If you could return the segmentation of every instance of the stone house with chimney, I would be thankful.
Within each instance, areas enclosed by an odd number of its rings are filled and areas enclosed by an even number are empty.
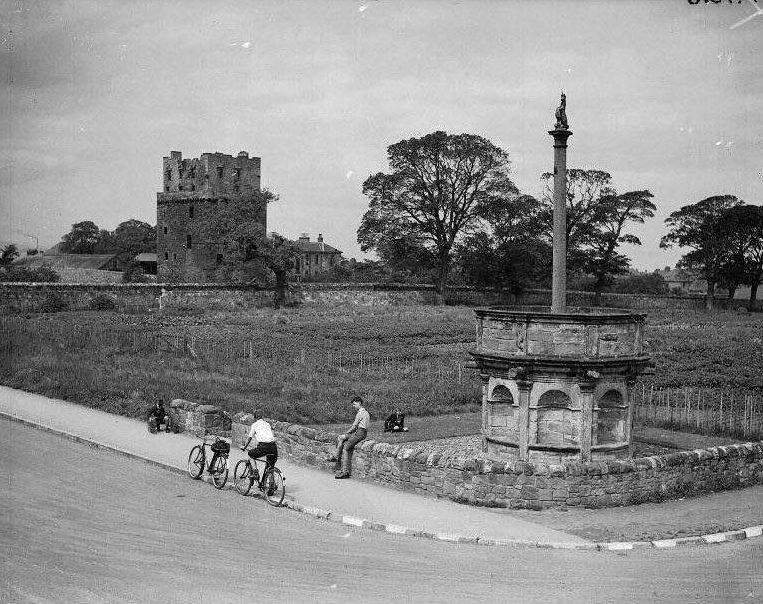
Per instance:
[[[342,252],[339,250],[325,243],[322,233],[318,235],[317,241],[311,241],[309,233],[302,233],[295,243],[299,250],[299,254],[295,265],[294,276],[300,278],[307,276],[313,276],[331,269],[338,265],[342,258]]]

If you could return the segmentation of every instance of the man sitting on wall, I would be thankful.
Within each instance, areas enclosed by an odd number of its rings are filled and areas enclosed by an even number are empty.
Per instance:
[[[395,410],[392,414],[387,417],[384,424],[384,432],[388,432],[392,431],[397,432],[406,432],[409,430],[404,425],[405,419],[405,415],[401,412],[399,410]]]
[[[370,423],[370,417],[368,412],[363,406],[363,399],[359,396],[355,396],[351,402],[357,413],[354,422],[348,431],[338,437],[336,453],[327,461],[334,462],[336,471],[335,478],[340,479],[345,479],[350,478],[353,452],[357,444],[366,438]]]

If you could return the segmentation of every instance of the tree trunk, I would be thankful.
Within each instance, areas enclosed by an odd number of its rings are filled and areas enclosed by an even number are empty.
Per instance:
[[[752,284],[750,288],[750,296],[748,304],[748,311],[752,312],[756,311],[758,306],[757,301],[757,293],[759,285],[759,280],[758,280]]]
[[[594,284],[594,296],[593,305],[597,307],[601,306],[602,293],[601,289],[602,289],[598,284]]]
[[[707,285],[706,301],[705,306],[706,310],[712,311],[714,307],[715,287],[715,281],[708,280]]]
[[[278,309],[285,304],[288,285],[288,280],[287,273],[276,272],[274,271],[276,278],[276,287],[273,300],[275,309]]]
[[[448,257],[440,257],[440,269],[438,281],[436,285],[435,300],[435,305],[441,306],[445,304],[445,297],[448,277],[449,269]]]

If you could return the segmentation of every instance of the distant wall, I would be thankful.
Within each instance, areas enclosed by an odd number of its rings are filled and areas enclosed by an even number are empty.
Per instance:
[[[0,283],[0,309],[6,312],[38,312],[52,296],[64,300],[70,310],[87,309],[90,299],[99,294],[112,296],[119,310],[137,312],[173,305],[198,308],[204,310],[231,310],[272,305],[273,290],[240,285],[193,284],[57,283]],[[390,284],[334,284],[315,283],[291,286],[286,301],[295,304],[318,305],[354,304],[362,306],[385,305],[432,305],[436,299],[434,286]],[[550,305],[550,290],[527,290],[520,295],[515,295],[507,291],[464,287],[449,288],[446,298],[447,304],[473,306],[510,305]],[[686,297],[622,294],[602,294],[602,306],[648,310],[657,308],[700,309],[704,307],[704,299],[699,297]],[[589,292],[568,292],[568,306],[592,306],[594,295]],[[722,310],[730,303],[725,299],[718,299],[715,304]]]

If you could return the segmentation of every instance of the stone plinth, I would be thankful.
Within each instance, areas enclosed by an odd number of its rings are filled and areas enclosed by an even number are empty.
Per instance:
[[[548,307],[502,307],[476,310],[477,324],[476,350],[472,354],[483,381],[483,450],[492,459],[558,463],[568,460],[594,461],[630,456],[633,393],[637,376],[651,368],[651,361],[643,350],[643,329],[645,314],[612,309],[581,310],[569,309],[563,313],[551,313]]]

